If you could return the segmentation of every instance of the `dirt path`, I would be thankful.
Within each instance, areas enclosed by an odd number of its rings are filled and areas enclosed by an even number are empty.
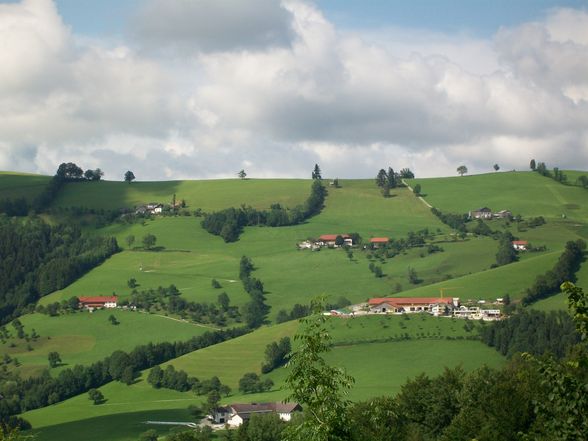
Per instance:
[[[416,196],[429,208],[433,208],[433,206],[428,203],[423,197],[419,196]],[[412,193],[413,191],[412,187],[405,182],[403,178],[402,180],[401,180],[402,182]]]
[[[179,319],[167,316],[160,314],[151,314],[153,315],[167,319],[172,320],[183,323],[199,327],[201,327],[214,330],[220,330],[220,328],[217,328],[210,325],[208,325],[197,323],[191,322],[184,319]],[[136,311],[145,314],[149,314],[148,312],[144,311]]]

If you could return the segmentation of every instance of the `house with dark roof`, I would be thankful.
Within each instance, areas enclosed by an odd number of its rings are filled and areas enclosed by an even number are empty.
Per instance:
[[[294,412],[298,412],[302,410],[301,406],[297,403],[270,402],[270,403],[233,404],[226,406],[217,408],[214,415],[210,415],[216,424],[227,424],[231,427],[238,427],[254,415],[273,413],[277,413],[280,419],[284,421],[290,421]]]
[[[470,211],[469,214],[469,218],[472,219],[492,219],[493,215],[493,214],[490,208],[486,207],[483,207],[478,209]]]

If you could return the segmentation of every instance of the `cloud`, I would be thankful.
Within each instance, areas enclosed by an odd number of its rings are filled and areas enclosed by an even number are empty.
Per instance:
[[[181,53],[203,51],[220,51],[249,50],[275,46],[288,46],[293,34],[290,26],[291,16],[287,10],[282,7],[278,0],[222,0],[149,0],[142,8],[135,20],[133,32],[140,45],[146,50],[167,50],[172,49]]]
[[[0,52],[0,115],[0,168],[53,173],[60,161],[74,161],[86,168],[103,168],[108,179],[119,179],[130,168],[139,179],[201,178],[232,177],[243,167],[251,177],[307,177],[317,161],[327,177],[372,177],[380,167],[412,168],[418,176],[450,175],[464,162],[471,172],[488,171],[498,162],[503,170],[527,168],[532,156],[551,166],[585,168],[588,164],[588,69],[588,14],[582,10],[561,9],[550,11],[544,20],[498,30],[493,40],[481,40],[462,35],[443,35],[420,30],[387,29],[349,32],[334,27],[313,4],[297,1],[215,2],[149,1],[134,23],[135,38],[129,42],[92,41],[73,35],[50,0],[28,0],[0,6]],[[245,23],[252,14],[257,21],[254,27]],[[148,39],[154,39],[152,49],[146,50]]]

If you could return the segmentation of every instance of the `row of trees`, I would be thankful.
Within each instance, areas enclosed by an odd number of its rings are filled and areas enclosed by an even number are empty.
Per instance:
[[[229,386],[223,385],[218,377],[214,376],[210,379],[201,381],[195,377],[190,377],[184,370],[176,370],[173,365],[169,365],[164,369],[157,365],[150,370],[147,378],[147,382],[157,389],[164,388],[180,391],[180,392],[191,391],[198,395],[206,395],[215,390],[219,395],[228,395],[231,390]]]
[[[480,333],[482,341],[502,354],[510,358],[517,353],[529,353],[536,356],[547,354],[553,355],[560,359],[567,355],[571,348],[580,341],[580,336],[577,332],[569,314],[564,311],[552,311],[548,313],[541,311],[523,309],[519,312],[504,320],[494,322],[488,325],[480,327]]]
[[[116,239],[112,237],[84,237],[78,227],[69,225],[50,226],[39,218],[30,218],[25,221],[0,217],[0,317],[4,323],[20,314],[31,304],[44,295],[63,288],[119,250]]]
[[[5,381],[0,384],[0,393],[3,398],[0,402],[0,420],[3,421],[11,415],[16,415],[26,411],[50,405],[101,386],[111,381],[116,380],[128,384],[133,382],[137,372],[157,365],[190,352],[222,342],[245,334],[248,330],[243,327],[205,333],[199,336],[194,337],[187,341],[170,343],[166,342],[139,346],[130,352],[116,351],[106,358],[87,366],[76,365],[72,368],[62,370],[55,378],[46,371],[40,376],[23,379],[18,376],[13,376],[9,381]]]
[[[251,276],[252,271],[255,269],[253,263],[249,257],[242,256],[240,263],[240,269],[239,276],[245,290],[250,295],[250,301],[243,306],[241,311],[244,321],[250,329],[254,329],[262,325],[266,320],[270,308],[265,302],[264,286],[260,280]]]
[[[206,323],[210,323],[222,326],[226,325],[228,320],[239,321],[240,315],[237,307],[230,305],[230,298],[225,292],[219,294],[217,304],[212,303],[196,302],[186,300],[182,298],[179,290],[173,284],[168,287],[161,287],[139,291],[133,290],[128,304],[129,304],[148,311],[160,309],[170,313],[179,315],[184,318],[189,318],[195,322]],[[120,305],[126,305],[125,300]]]
[[[311,193],[306,201],[304,205],[300,205],[290,209],[283,207],[279,204],[272,204],[269,210],[258,210],[249,206],[242,206],[239,208],[230,208],[215,212],[205,214],[202,223],[203,228],[212,234],[221,236],[227,242],[233,242],[237,240],[242,231],[245,226],[265,225],[266,226],[275,227],[299,224],[306,219],[319,213],[322,208],[326,194],[326,190],[319,180],[314,180],[311,189]]]
[[[563,252],[552,269],[543,274],[538,276],[532,286],[526,290],[525,295],[522,300],[523,305],[528,305],[536,301],[560,292],[560,285],[565,281],[575,281],[575,274],[579,268],[584,256],[584,251],[587,245],[583,240],[579,239],[575,241],[568,241]]]

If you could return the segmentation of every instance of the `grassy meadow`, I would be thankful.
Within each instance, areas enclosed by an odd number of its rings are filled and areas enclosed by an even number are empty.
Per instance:
[[[24,198],[30,202],[43,191],[45,187],[51,178],[47,176],[32,174],[9,172],[0,172],[0,199],[11,199]]]
[[[568,240],[588,239],[588,201],[586,190],[527,172],[504,172],[473,176],[409,180],[409,185],[420,184],[426,201],[445,212],[463,213],[485,205],[494,210],[508,209],[526,219],[544,215],[547,224],[521,231],[515,224],[495,220],[488,223],[493,230],[509,229],[518,238],[546,248],[543,252],[520,253],[518,262],[492,269],[499,243],[488,237],[456,238],[408,188],[393,189],[391,198],[383,198],[373,180],[340,180],[341,188],[330,187],[323,211],[300,225],[279,228],[247,227],[237,242],[227,243],[201,229],[201,219],[193,216],[161,217],[132,224],[116,223],[97,229],[86,228],[87,234],[114,235],[123,250],[64,289],[40,300],[45,304],[74,296],[109,295],[130,296],[127,280],[136,278],[140,290],[175,284],[186,299],[199,302],[216,302],[219,294],[226,291],[233,305],[242,305],[250,299],[238,278],[240,256],[249,256],[256,266],[253,276],[263,281],[270,310],[269,321],[273,321],[278,311],[325,294],[333,302],[343,295],[355,303],[377,296],[435,296],[460,297],[462,301],[493,300],[508,293],[513,300],[519,300],[538,275],[553,267]],[[397,392],[406,380],[423,372],[434,376],[447,367],[460,365],[469,371],[485,364],[496,367],[505,362],[503,356],[479,342],[466,339],[474,332],[466,332],[463,321],[417,315],[408,317],[377,316],[346,319],[330,318],[326,324],[335,344],[327,358],[332,364],[346,368],[357,380],[350,396],[354,401]],[[53,318],[33,313],[21,319],[28,333],[34,328],[40,336],[29,351],[25,342],[1,345],[2,351],[18,357],[24,373],[36,373],[47,365],[47,352],[57,349],[67,367],[100,359],[117,349],[128,350],[147,341],[184,340],[207,329],[160,315],[115,311],[121,325],[113,326],[106,320],[111,311],[66,315]],[[150,419],[188,421],[187,405],[201,403],[204,397],[148,386],[145,373],[131,387],[115,382],[99,388],[108,400],[97,407],[84,395],[23,415],[33,424],[39,441],[84,439],[134,441],[148,428],[143,422]],[[178,200],[185,199],[189,210],[215,210],[247,204],[263,210],[276,202],[291,207],[304,202],[310,191],[310,180],[232,180],[145,182],[90,182],[67,184],[54,203],[55,207],[84,206],[90,208],[116,209],[151,202],[170,203],[174,192]],[[300,324],[293,321],[264,327],[236,339],[190,353],[166,363],[202,379],[216,375],[234,390],[225,402],[246,402],[283,399],[288,393],[282,386],[288,370],[282,367],[267,375],[275,381],[274,389],[264,394],[240,395],[236,385],[244,372],[259,372],[266,344],[296,333]],[[359,233],[366,241],[375,236],[406,237],[408,232],[428,228],[443,251],[430,254],[418,247],[389,259],[368,259],[369,252],[355,248],[351,258],[341,249],[297,250],[296,243],[322,234]],[[33,193],[34,181],[44,177],[18,177],[0,173],[0,198],[21,178],[23,195]],[[562,294],[539,302],[534,307],[547,310],[565,306]],[[157,236],[156,251],[144,251],[140,240],[148,233]],[[588,262],[578,272],[578,284],[588,289]],[[371,261],[382,268],[383,277],[377,279],[368,267]],[[410,284],[407,269],[414,268],[421,282]],[[136,243],[129,247],[124,238],[133,235]],[[212,278],[220,281],[221,289],[212,288]]]
[[[21,364],[19,371],[25,376],[39,373],[48,366],[48,352],[56,351],[61,355],[62,365],[50,370],[53,375],[65,368],[70,368],[77,364],[87,365],[108,356],[115,350],[129,351],[137,346],[151,342],[182,341],[205,332],[207,328],[154,314],[149,314],[127,310],[101,310],[92,312],[80,312],[51,317],[38,313],[26,315],[20,318],[26,333],[30,336],[33,330],[39,335],[38,339],[23,340],[17,338],[11,326],[7,328],[14,336],[0,346],[0,353],[6,353],[17,358]],[[119,325],[112,325],[108,318],[112,314],[118,319]],[[158,329],[154,334],[153,329]]]
[[[349,395],[352,400],[362,400],[377,395],[397,393],[406,380],[422,372],[432,376],[440,374],[445,367],[461,366],[466,370],[471,370],[486,364],[495,368],[504,363],[504,358],[497,352],[477,341],[437,339],[435,334],[456,338],[468,335],[463,326],[463,321],[415,315],[408,319],[398,316],[364,317],[352,319],[329,318],[326,325],[333,336],[334,348],[325,357],[330,364],[343,367],[355,378],[355,384]],[[39,441],[57,439],[58,433],[61,440],[74,440],[82,427],[97,428],[96,435],[92,429],[88,440],[132,440],[144,429],[144,422],[150,419],[178,421],[190,421],[186,409],[188,405],[201,403],[204,398],[195,396],[191,392],[182,393],[164,389],[154,389],[145,382],[146,372],[131,387],[114,382],[100,388],[108,402],[96,407],[83,395],[53,406],[29,412],[24,415],[33,425]],[[292,336],[298,328],[298,322],[290,322],[263,328],[251,334],[188,354],[164,365],[170,364],[202,379],[217,375],[233,389],[229,396],[222,399],[224,403],[283,400],[288,393],[282,385],[289,369],[280,368],[267,375],[276,384],[271,391],[259,394],[241,395],[237,388],[239,378],[246,372],[259,372],[264,349],[267,344],[284,336]],[[412,340],[400,341],[385,341],[396,336],[400,331],[409,335]],[[109,417],[118,424],[109,428],[100,426]],[[375,335],[383,341],[373,343]],[[427,337],[419,338],[423,333]]]

